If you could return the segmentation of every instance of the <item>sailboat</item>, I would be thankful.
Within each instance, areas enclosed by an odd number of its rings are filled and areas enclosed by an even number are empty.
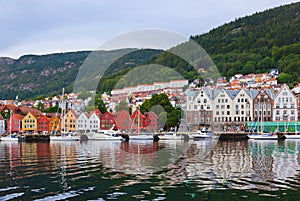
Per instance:
[[[70,133],[69,134],[65,134],[65,127],[64,110],[64,104],[63,100],[64,94],[64,89],[63,87],[62,96],[62,123],[63,127],[62,125],[63,131],[62,129],[61,135],[57,136],[53,135],[50,135],[50,141],[79,141],[80,139],[80,137],[79,136],[75,136]]]
[[[10,109],[10,132],[8,136],[4,136],[3,138],[3,135],[0,139],[0,141],[18,141],[18,136],[16,136],[12,135],[11,130],[12,132],[12,121],[13,115],[12,117],[12,112]]]
[[[269,132],[267,133],[263,132],[263,125],[262,127],[263,121],[263,107],[261,103],[260,102],[259,100],[259,109],[261,109],[260,120],[260,132],[257,128],[257,132],[252,134],[247,135],[249,139],[258,140],[278,140],[278,135],[274,134],[275,133]]]
[[[137,115],[138,121],[137,130],[137,134],[130,134],[129,136],[129,140],[154,140],[154,138],[152,134],[141,134],[139,129],[140,125],[140,112],[138,112],[138,117]],[[132,124],[134,123],[133,121]]]
[[[284,134],[284,137],[287,139],[300,139],[300,134],[298,134],[297,127],[297,121],[293,122],[295,123],[295,134]]]

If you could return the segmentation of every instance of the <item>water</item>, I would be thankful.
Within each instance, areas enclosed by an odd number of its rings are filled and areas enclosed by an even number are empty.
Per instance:
[[[171,141],[167,142],[102,142],[98,141],[78,142],[26,143],[0,142],[0,200],[232,200],[239,200],[243,199],[256,200],[295,200],[300,196],[300,178],[299,174],[300,166],[300,140],[270,141],[237,141],[221,142],[209,140],[203,140],[194,142]]]

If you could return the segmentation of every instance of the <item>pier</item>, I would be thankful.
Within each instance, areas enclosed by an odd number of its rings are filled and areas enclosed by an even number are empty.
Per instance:
[[[19,137],[19,141],[28,142],[50,142],[50,137],[49,135],[41,134],[27,134],[25,135],[20,135]]]

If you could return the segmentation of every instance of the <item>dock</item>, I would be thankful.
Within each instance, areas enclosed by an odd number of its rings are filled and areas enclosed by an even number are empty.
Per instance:
[[[50,142],[50,137],[49,135],[41,134],[26,134],[24,135],[20,135],[19,137],[19,141],[28,142]]]

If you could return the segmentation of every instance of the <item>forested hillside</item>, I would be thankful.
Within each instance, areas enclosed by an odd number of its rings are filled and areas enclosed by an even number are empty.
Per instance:
[[[190,37],[199,43],[211,56],[219,70],[223,75],[228,77],[240,72],[244,74],[255,72],[255,73],[266,72],[270,69],[277,67],[282,75],[279,81],[290,82],[300,82],[300,2],[289,5],[280,7],[238,19],[234,21],[216,28],[205,34]]]

